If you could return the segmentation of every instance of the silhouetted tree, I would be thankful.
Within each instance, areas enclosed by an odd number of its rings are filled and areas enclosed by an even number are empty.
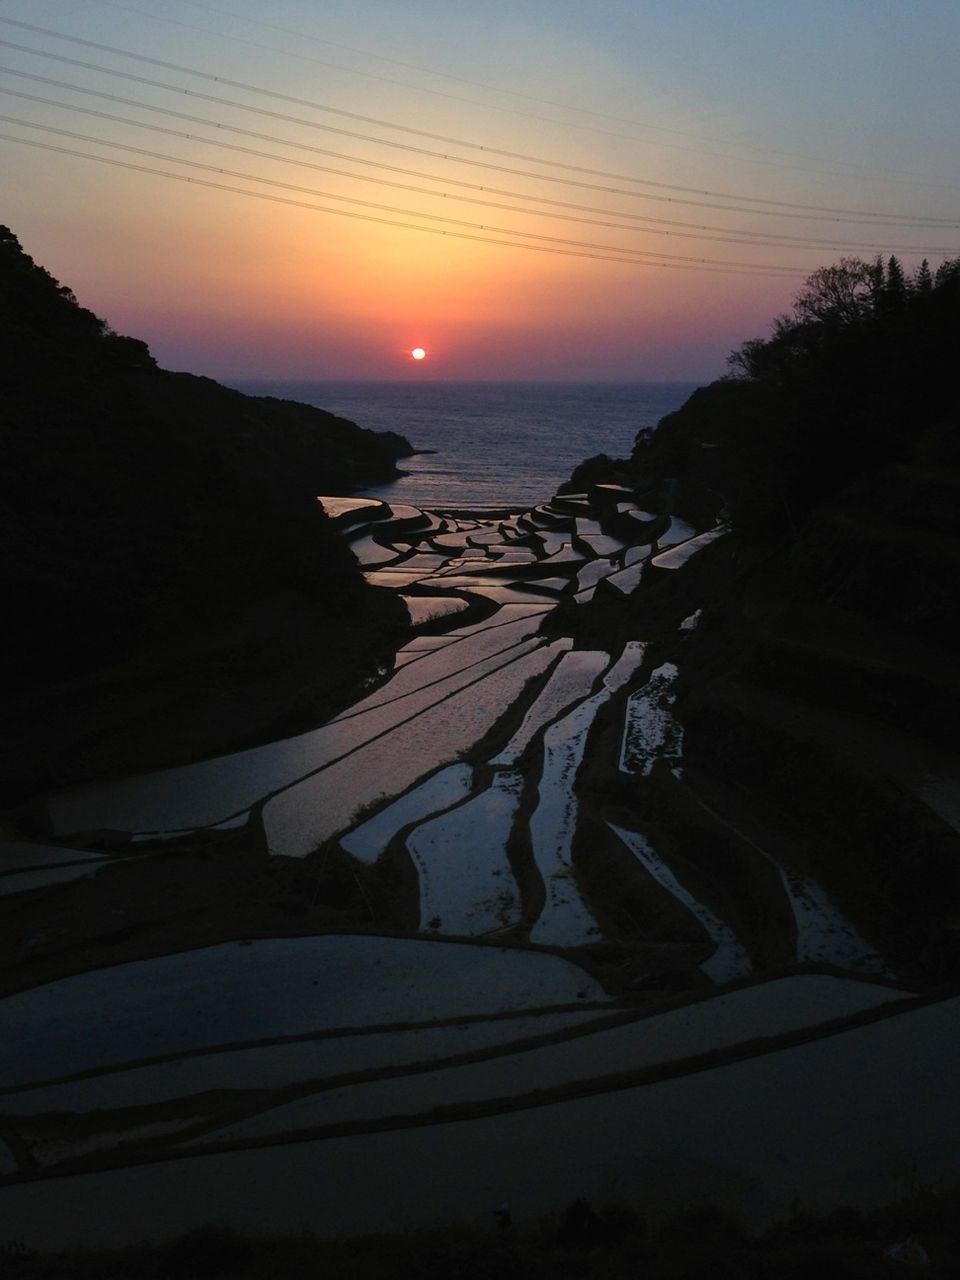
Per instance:
[[[805,514],[859,476],[907,455],[917,434],[946,420],[960,393],[956,372],[960,365],[960,258],[947,261],[932,275],[927,262],[909,282],[897,257],[885,261],[848,258],[812,273],[796,296],[793,315],[776,317],[769,339],[750,339],[729,357],[730,378],[698,393],[679,412],[665,419],[643,451],[643,467],[662,465],[670,474],[695,475],[697,486],[722,492],[736,524],[743,530],[794,536],[789,522],[779,520],[778,511],[790,509],[799,527]],[[737,384],[751,395],[732,396],[728,391]],[[698,440],[709,439],[715,448],[704,452]]]
[[[878,253],[869,266],[868,271],[871,302],[874,311],[879,312],[883,306],[883,299],[886,281],[884,264],[881,257]]]
[[[794,311],[798,320],[845,325],[861,320],[869,309],[874,279],[870,265],[857,257],[843,257],[838,264],[819,269],[810,275],[795,298]]]
[[[883,300],[885,309],[893,313],[902,309],[907,297],[907,286],[901,264],[895,256],[891,255],[887,264],[886,279],[883,294]]]

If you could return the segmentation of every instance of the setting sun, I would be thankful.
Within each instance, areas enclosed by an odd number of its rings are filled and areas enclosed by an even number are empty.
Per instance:
[[[411,355],[414,360],[421,361],[425,358],[427,353],[423,347],[416,347],[411,351]]]

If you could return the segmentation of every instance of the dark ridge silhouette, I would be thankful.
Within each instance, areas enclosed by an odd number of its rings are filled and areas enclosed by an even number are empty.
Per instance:
[[[595,606],[593,631],[681,619],[702,608],[701,624],[668,653],[680,666],[676,711],[685,729],[684,776],[714,811],[767,849],[781,848],[875,939],[901,972],[923,981],[943,981],[960,975],[960,936],[954,912],[960,885],[960,835],[953,803],[960,771],[954,728],[960,708],[956,629],[960,597],[960,258],[906,277],[899,263],[847,259],[814,273],[769,338],[749,341],[731,356],[732,375],[700,389],[652,432],[641,432],[629,460],[589,459],[571,482],[574,489],[612,480],[631,483],[647,510],[671,508],[702,529],[724,520],[731,531],[674,574],[648,573],[617,619]],[[731,829],[719,822],[703,846],[713,861]]]
[[[960,258],[946,261],[933,274],[925,261],[909,281],[896,258],[871,263],[848,257],[812,274],[797,296],[792,314],[776,318],[770,338],[749,340],[730,356],[731,376],[698,390],[681,409],[663,419],[655,432],[638,435],[632,462],[645,476],[680,476],[682,499],[702,507],[713,490],[715,507],[721,496],[735,527],[752,540],[795,540],[811,514],[846,488],[889,465],[908,461],[932,446],[921,438],[955,414],[960,397]],[[939,458],[947,447],[958,452],[942,435],[934,448]]]
[[[220,651],[222,700],[241,698],[268,666],[272,615],[276,663],[290,659],[291,630],[309,633],[315,668],[330,666],[329,684],[347,684],[374,663],[370,634],[400,614],[397,602],[367,588],[345,543],[331,533],[316,494],[347,492],[397,475],[395,460],[412,449],[400,436],[375,433],[308,405],[240,394],[205,378],[159,370],[145,343],[117,334],[24,252],[12,232],[0,227],[0,426],[4,463],[0,481],[0,584],[6,617],[2,679],[6,701],[20,710],[18,732],[33,718],[44,717],[54,736],[62,700],[48,695],[64,681],[116,669],[118,664],[155,655],[149,680],[160,682],[193,661],[190,653]],[[14,735],[2,760],[24,782]],[[251,614],[256,617],[254,653],[244,636]],[[233,712],[228,737],[242,736],[242,716]],[[209,749],[212,737],[200,730],[196,747]],[[37,783],[50,780],[36,759]]]

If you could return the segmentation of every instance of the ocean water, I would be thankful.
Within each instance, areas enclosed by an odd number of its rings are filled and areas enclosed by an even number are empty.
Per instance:
[[[581,460],[602,452],[618,458],[629,454],[638,429],[655,426],[659,419],[682,405],[698,384],[685,382],[577,383],[248,381],[232,384],[246,393],[295,399],[323,408],[374,430],[393,430],[405,436],[420,453],[398,463],[405,473],[400,480],[363,491],[386,500],[439,508],[508,507],[520,510],[548,500]]]

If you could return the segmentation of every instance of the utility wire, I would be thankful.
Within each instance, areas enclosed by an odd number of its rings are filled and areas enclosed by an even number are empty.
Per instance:
[[[779,217],[805,221],[827,221],[838,224],[913,227],[924,229],[960,229],[960,222],[933,218],[915,219],[883,214],[872,217],[847,216],[755,209],[633,190],[521,169],[485,161],[468,159],[391,139],[387,139],[252,105],[93,63],[0,39],[0,46],[39,56],[51,60],[207,102],[242,110],[270,118],[419,155],[519,177],[660,203],[702,208],[737,213]]]
[[[165,178],[202,187],[366,222],[479,243],[530,250],[567,257],[580,258],[639,266],[654,266],[728,274],[762,275],[781,278],[797,278],[799,271],[775,267],[752,268],[737,264],[711,266],[707,260],[689,262],[660,260],[654,254],[647,261],[636,255],[624,256],[614,247],[606,247],[608,252],[595,252],[507,240],[489,236],[442,228],[422,226],[371,214],[319,205],[287,196],[257,191],[138,164],[121,159],[0,132],[0,140],[11,142],[46,151],[95,161],[115,167]],[[207,166],[215,172],[227,172]]]
[[[483,233],[516,237],[585,250],[615,253],[637,259],[669,260],[697,265],[709,265],[748,270],[773,271],[793,275],[801,271],[800,267],[779,267],[774,264],[733,262],[680,255],[579,241],[511,228],[469,222],[465,220],[387,205],[337,193],[321,191],[261,176],[143,148],[0,114],[0,121],[80,141],[108,147],[153,159],[184,166],[311,196],[350,204],[388,214],[417,218]]]
[[[896,170],[867,170],[864,165],[845,166],[842,170],[825,166],[820,158],[798,152],[756,144],[744,143],[595,110],[580,104],[576,106],[509,88],[497,86],[378,54],[281,25],[247,17],[245,23],[285,35],[353,53],[395,66],[477,88],[501,96],[552,107],[645,130],[699,142],[701,146],[684,146],[676,142],[652,140],[656,145],[700,155],[708,150],[712,158],[731,159],[829,176],[848,177],[852,167],[869,177],[883,173],[900,183],[918,184],[952,191],[955,187]],[[516,116],[521,116],[564,128],[574,128],[630,141],[650,143],[651,139],[581,122],[574,122],[464,96],[324,60],[303,52],[286,50],[228,32],[198,25],[113,0],[93,0],[102,6],[146,17],[151,20],[231,41],[256,49],[414,91]],[[235,19],[236,15],[226,10],[188,0],[180,0],[194,9]],[[777,160],[753,160],[748,153],[764,154],[786,158]],[[743,154],[725,154],[716,150],[717,145],[732,148]],[[811,163],[803,165],[788,162],[800,159]]]
[[[529,163],[534,163],[571,172],[691,195],[703,196],[765,207],[754,212],[771,212],[790,209],[813,213],[847,215],[882,220],[893,218],[918,224],[943,225],[947,220],[913,217],[905,214],[887,215],[869,211],[828,207],[713,191],[660,182],[507,150],[403,125],[271,90],[109,45],[73,36],[48,28],[0,16],[0,22],[18,28],[176,72],[278,100],[438,142]]]
[[[436,198],[451,199],[497,210],[557,219],[578,224],[631,232],[641,230],[650,234],[736,245],[800,249],[812,247],[840,252],[865,249],[907,253],[951,253],[953,248],[941,246],[907,246],[884,243],[835,244],[831,241],[797,237],[777,237],[762,233],[758,236],[735,232],[718,235],[707,234],[712,228],[697,230],[665,230],[658,227],[647,227],[559,212],[549,209],[531,208],[472,196],[433,190],[416,185],[354,172],[236,144],[198,134],[194,134],[30,93],[19,91],[0,85],[0,93],[23,100],[66,110],[192,142],[198,142],[263,159],[294,165],[320,172]],[[223,131],[251,136],[283,145],[295,145],[283,139],[239,129],[221,123],[160,108],[147,107],[153,110],[176,116]],[[118,99],[138,109],[147,105],[128,99]],[[586,208],[590,212],[607,213],[607,210]],[[112,95],[95,94],[99,97],[116,98]],[[77,87],[62,83],[64,89]],[[27,77],[31,79],[50,80],[42,77]]]

